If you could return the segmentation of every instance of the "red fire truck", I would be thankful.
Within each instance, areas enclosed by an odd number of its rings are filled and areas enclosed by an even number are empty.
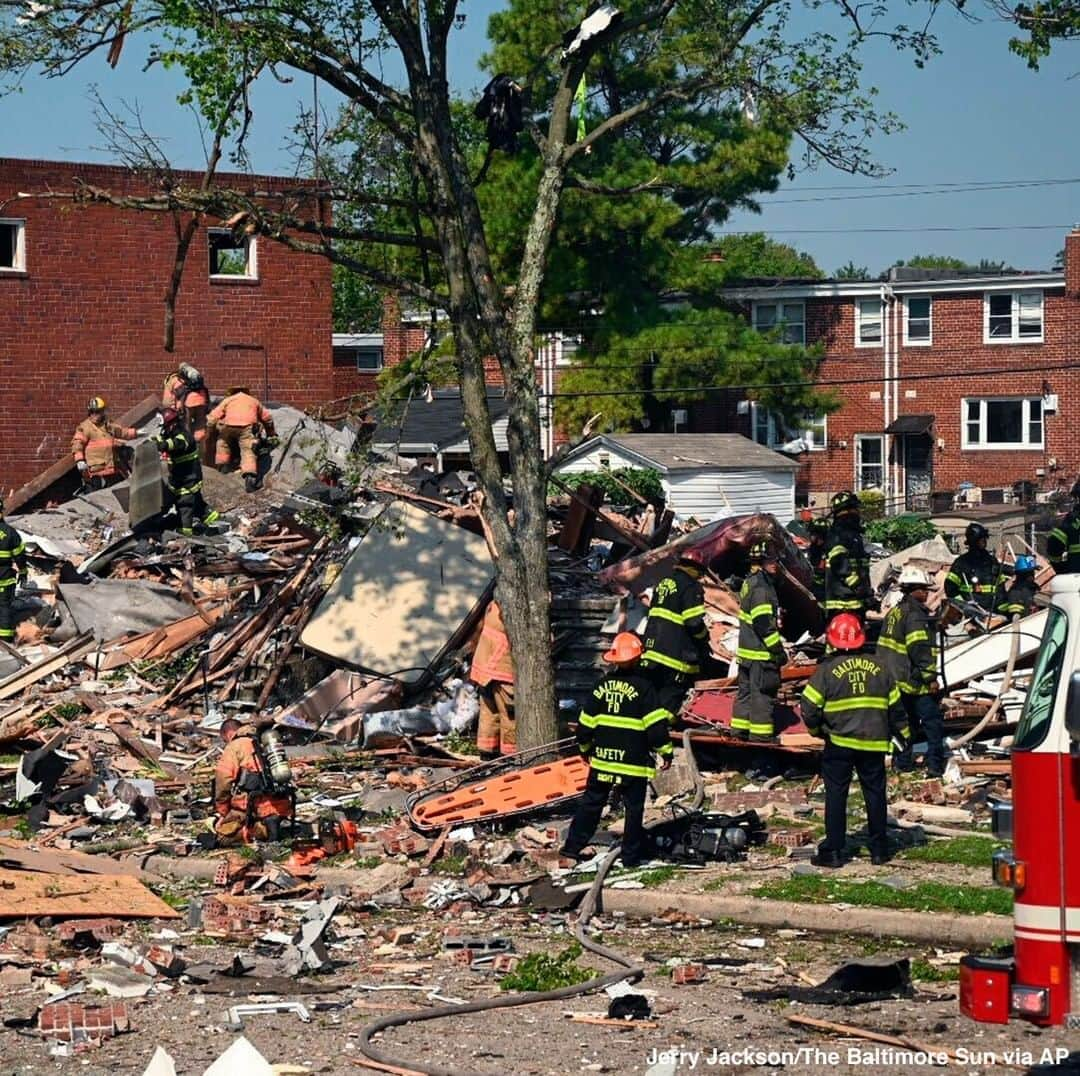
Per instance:
[[[1051,605],[1012,750],[1012,803],[994,804],[994,834],[1012,840],[1012,847],[994,854],[993,880],[1015,892],[1013,957],[966,956],[961,962],[960,1003],[962,1013],[978,1021],[1006,1023],[1013,1016],[1039,1024],[1080,1028],[1080,575],[1057,576],[1051,583]]]

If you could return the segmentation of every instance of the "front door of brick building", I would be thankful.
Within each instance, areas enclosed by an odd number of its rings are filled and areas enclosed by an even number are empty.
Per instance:
[[[903,450],[905,509],[910,512],[928,512],[933,478],[933,457],[931,436],[927,433],[920,434],[906,434],[902,436]]]

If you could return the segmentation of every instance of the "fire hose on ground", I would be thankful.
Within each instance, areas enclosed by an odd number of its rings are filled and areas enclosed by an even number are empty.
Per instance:
[[[586,927],[596,910],[605,879],[619,853],[617,847],[607,854],[599,864],[593,883],[583,899],[573,933],[583,948],[617,965],[617,970],[581,983],[553,990],[521,993],[457,1005],[448,1005],[421,1011],[410,1011],[392,1014],[373,1021],[362,1029],[359,1046],[362,1054],[382,1067],[400,1074],[424,1074],[428,1076],[475,1076],[475,1071],[412,1061],[405,1067],[389,1053],[371,1044],[374,1036],[394,1027],[475,1013],[569,999],[597,992],[622,981],[637,982],[645,975],[645,968],[617,950],[594,941],[586,935]],[[683,746],[694,780],[694,795],[690,811],[696,811],[704,801],[704,787],[687,730],[683,735]]]

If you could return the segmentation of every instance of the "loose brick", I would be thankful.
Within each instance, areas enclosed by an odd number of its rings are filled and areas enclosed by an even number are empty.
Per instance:
[[[672,982],[677,985],[687,985],[703,983],[708,978],[707,968],[701,964],[688,963],[676,966],[672,972]]]
[[[115,1002],[99,1007],[92,1007],[70,1002],[58,1002],[45,1005],[40,1011],[38,1019],[39,1031],[43,1037],[66,1042],[82,1042],[106,1039],[131,1030],[129,1017],[124,1002]]]

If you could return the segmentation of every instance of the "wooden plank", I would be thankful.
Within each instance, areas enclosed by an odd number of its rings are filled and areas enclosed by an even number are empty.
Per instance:
[[[0,869],[0,919],[11,918],[56,917],[179,918],[180,914],[159,898],[131,875],[84,875],[76,876]]]
[[[788,1022],[797,1026],[811,1028],[833,1034],[876,1042],[934,1055],[943,1055],[957,1061],[957,1054],[943,1046],[933,1046],[912,1038],[881,1033],[851,1025],[843,1024],[807,1016],[793,1014],[785,1016]]]
[[[121,864],[106,856],[89,854],[71,850],[40,850],[29,847],[26,842],[0,838],[0,863],[24,871],[33,871],[50,874],[75,875],[91,874],[98,875],[125,875],[135,877],[143,877],[137,868]]]
[[[9,698],[20,693],[33,684],[73,662],[80,660],[94,648],[94,641],[91,633],[84,633],[69,642],[57,652],[26,668],[18,671],[0,682],[0,699]]]
[[[204,634],[224,613],[223,607],[215,607],[179,620],[141,635],[113,640],[105,644],[107,651],[100,665],[101,671],[108,671],[133,661],[150,660],[167,657],[180,650]]]
[[[6,501],[5,511],[9,515],[14,514],[48,491],[50,487],[71,474],[75,465],[74,457],[69,453],[12,494]],[[146,397],[139,403],[119,417],[118,423],[123,426],[139,427],[157,412],[160,402],[159,398],[155,395]]]

